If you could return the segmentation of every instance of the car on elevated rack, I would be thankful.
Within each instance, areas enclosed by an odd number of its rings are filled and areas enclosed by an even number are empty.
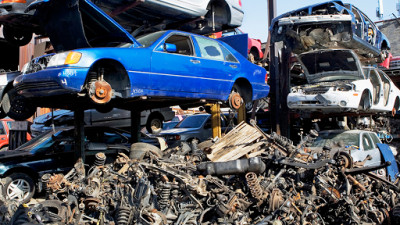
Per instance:
[[[94,109],[90,109],[84,111],[84,121],[85,125],[105,126],[119,128],[129,130],[131,123],[131,115],[130,111],[118,109],[114,109],[106,113],[101,113]],[[53,123],[55,127],[66,126],[72,126],[74,123],[74,112],[67,110],[58,110],[56,111],[47,113],[35,118],[30,128],[33,137],[37,136],[42,133],[52,129]],[[173,120],[176,113],[167,107],[163,108],[141,111],[140,126],[146,127],[148,133],[159,133],[163,128],[163,122]]]
[[[342,1],[334,0],[308,6],[285,13],[273,19],[270,29],[271,33],[271,42],[283,41],[297,54],[315,49],[334,48],[340,47],[353,49],[361,56],[366,59],[373,61],[381,61],[387,57],[387,52],[390,48],[390,42],[386,37],[370,19],[362,12],[352,4],[344,4]]]
[[[363,67],[358,59],[357,55],[351,50],[339,49],[313,51],[301,54],[297,57],[304,71],[304,75],[307,80],[307,84],[292,87],[290,92],[287,97],[288,108],[306,111],[318,111],[328,113],[334,113],[348,111],[375,112],[390,112],[394,114],[399,110],[400,96],[400,91],[385,73],[374,67]]]
[[[30,100],[28,101],[36,106],[55,108],[65,108],[72,107],[79,102],[86,107],[91,107],[106,111],[115,107],[126,109],[134,107],[142,110],[180,104],[200,105],[207,101],[223,101],[237,110],[242,104],[267,96],[269,92],[269,87],[266,82],[267,78],[267,73],[265,69],[251,63],[244,57],[228,45],[220,41],[189,33],[171,30],[172,31],[161,31],[143,36],[135,40],[130,34],[131,43],[125,43],[113,48],[85,48],[59,53],[52,56],[46,68],[37,72],[18,76],[14,81],[14,86],[18,94]]]
[[[41,177],[47,173],[67,173],[74,165],[74,129],[71,127],[62,127],[42,134],[14,150],[0,151],[0,177],[2,180],[2,195],[8,200],[16,200],[24,203],[29,201],[35,192],[35,190],[42,190]],[[92,126],[87,126],[85,129],[85,152],[86,158],[85,163],[91,166],[95,159],[95,154],[101,152],[106,154],[108,161],[112,162],[115,157],[119,152],[129,154],[130,145],[129,140],[130,135],[128,132],[118,129],[106,127]],[[153,144],[158,141],[158,139],[143,136],[141,140],[146,143]]]

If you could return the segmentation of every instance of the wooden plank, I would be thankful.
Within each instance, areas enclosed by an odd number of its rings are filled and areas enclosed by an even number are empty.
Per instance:
[[[237,126],[229,132],[218,142],[211,146],[211,153],[207,155],[208,159],[215,162],[220,162],[237,159],[245,155],[254,150],[256,150],[265,143],[254,143],[259,139],[263,138],[263,134],[255,128],[251,126],[244,122],[242,122]]]

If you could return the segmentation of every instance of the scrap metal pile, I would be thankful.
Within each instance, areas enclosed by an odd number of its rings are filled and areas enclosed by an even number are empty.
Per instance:
[[[395,185],[370,172],[378,168],[353,168],[347,154],[339,153],[332,157],[328,150],[320,152],[307,152],[305,146],[313,139],[315,134],[308,135],[297,147],[289,140],[276,134],[268,135],[254,127],[246,124],[241,124],[226,135],[229,139],[224,148],[219,148],[217,144],[225,142],[224,138],[211,146],[203,147],[195,142],[168,149],[162,152],[155,147],[141,143],[133,144],[129,155],[121,154],[112,164],[105,164],[106,158],[104,154],[98,152],[96,162],[88,168],[78,161],[68,174],[46,174],[42,178],[46,188],[46,200],[28,207],[20,206],[11,219],[10,224],[180,224],[311,224],[375,224],[390,223],[390,219],[400,215],[400,207],[397,207],[399,190]],[[239,152],[234,149],[247,149],[245,155],[235,154],[224,160],[218,153],[224,153],[228,148],[230,152]],[[1,210],[3,216],[10,210]],[[247,129],[245,134],[242,129]]]

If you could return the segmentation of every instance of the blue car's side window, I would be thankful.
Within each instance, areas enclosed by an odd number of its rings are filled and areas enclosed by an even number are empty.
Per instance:
[[[221,44],[221,48],[224,56],[225,61],[238,63],[238,61],[230,51],[223,46]]]
[[[195,36],[195,38],[199,46],[202,58],[214,60],[224,61],[224,56],[222,52],[220,44],[216,41],[209,39],[201,37]]]
[[[193,46],[190,37],[182,35],[172,35],[164,42],[167,44],[172,44],[176,46],[176,50],[173,52],[168,51],[170,52],[169,53],[181,54],[184,55],[193,56],[194,51],[193,50]]]

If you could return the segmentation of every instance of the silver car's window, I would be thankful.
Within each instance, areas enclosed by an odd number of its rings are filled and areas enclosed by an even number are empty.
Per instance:
[[[375,148],[377,148],[377,145],[375,144],[381,143],[380,139],[374,134],[373,133],[369,133],[370,136],[373,142]]]
[[[200,48],[201,56],[202,58],[214,60],[224,61],[224,55],[221,49],[221,47],[219,43],[217,41],[209,39],[196,36],[195,37],[195,38]]]
[[[348,146],[359,146],[359,138],[358,134],[354,133],[331,133],[327,132],[329,133],[321,133],[311,146],[314,147],[322,147],[327,146],[329,147],[337,145],[343,146],[341,145]]]
[[[364,151],[366,151],[374,149],[374,144],[368,134],[364,133],[362,136],[362,140]]]

